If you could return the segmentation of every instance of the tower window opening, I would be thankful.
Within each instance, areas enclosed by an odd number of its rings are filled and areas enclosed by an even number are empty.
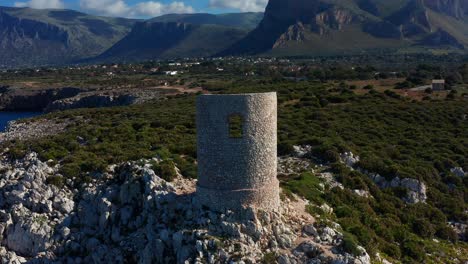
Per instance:
[[[229,137],[232,138],[242,138],[244,133],[243,129],[244,121],[242,116],[238,114],[234,114],[236,115],[231,115],[229,118]]]

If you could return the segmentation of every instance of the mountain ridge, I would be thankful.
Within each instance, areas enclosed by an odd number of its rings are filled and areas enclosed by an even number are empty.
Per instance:
[[[276,0],[270,0],[266,9],[264,18],[257,27],[242,40],[219,54],[223,56],[228,55],[281,54],[302,55],[340,52],[345,53],[368,52],[374,49],[390,48],[395,51],[415,47],[427,47],[456,50],[461,51],[468,47],[468,4],[460,0],[402,0],[391,3],[386,3],[382,0],[315,0],[311,1],[299,0],[284,1]],[[299,40],[287,37],[293,29],[300,31],[295,34],[302,36]],[[385,9],[393,11],[384,13]],[[346,39],[350,40],[351,44],[347,43]]]
[[[79,58],[95,56],[101,53],[125,35],[136,20],[92,16],[72,10],[49,9],[41,10],[25,8],[0,7],[0,66],[20,67],[27,66],[70,63]]]
[[[167,59],[189,57],[210,57],[223,50],[240,40],[248,34],[249,30],[253,29],[262,16],[262,13],[230,13],[217,15],[209,14],[171,14],[158,17],[142,22],[135,24],[130,33],[102,54],[92,59],[93,62],[127,62],[151,59]]]
[[[441,51],[463,53],[468,50],[468,1],[458,0],[396,0],[391,2],[384,0],[270,0],[264,13],[253,12],[217,14],[200,13],[196,14],[169,14],[145,20],[138,20],[92,16],[77,11],[56,9],[40,10],[28,8],[0,7],[0,67],[23,67],[47,65],[61,65],[74,63],[119,62],[155,59],[169,59],[185,57],[198,57],[252,55],[285,56],[355,54],[374,52],[396,53]]]

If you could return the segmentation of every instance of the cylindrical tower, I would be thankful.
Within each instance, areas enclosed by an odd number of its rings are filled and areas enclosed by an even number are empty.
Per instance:
[[[198,175],[197,198],[203,205],[214,210],[223,211],[227,209],[235,211],[239,211],[246,207],[251,207],[264,210],[276,210],[279,205],[279,183],[277,179],[277,98],[276,93],[263,93],[259,94],[219,95],[202,95],[198,97],[197,104]]]

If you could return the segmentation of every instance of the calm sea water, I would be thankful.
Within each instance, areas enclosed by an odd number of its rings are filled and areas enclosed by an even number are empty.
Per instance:
[[[37,112],[0,112],[0,132],[6,131],[5,130],[8,122],[11,121],[19,119],[33,117],[41,114],[43,113]]]

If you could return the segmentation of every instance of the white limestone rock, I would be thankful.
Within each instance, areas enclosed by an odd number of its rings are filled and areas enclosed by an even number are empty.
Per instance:
[[[355,155],[351,152],[346,152],[341,154],[340,153],[340,158],[342,163],[346,165],[347,167],[352,168],[356,165],[355,164],[359,162],[360,161],[360,157],[356,155]]]
[[[453,174],[459,177],[464,177],[468,175],[468,173],[466,172],[464,172],[463,168],[459,167],[454,167],[456,168],[452,168],[451,171]]]
[[[17,215],[14,220],[14,224],[9,227],[6,232],[6,246],[12,250],[24,256],[34,257],[38,253],[46,251],[51,247],[53,242],[51,237],[53,233],[53,228],[49,225],[50,221],[45,214],[30,213],[27,209],[19,207],[18,210],[22,211],[17,213]]]

